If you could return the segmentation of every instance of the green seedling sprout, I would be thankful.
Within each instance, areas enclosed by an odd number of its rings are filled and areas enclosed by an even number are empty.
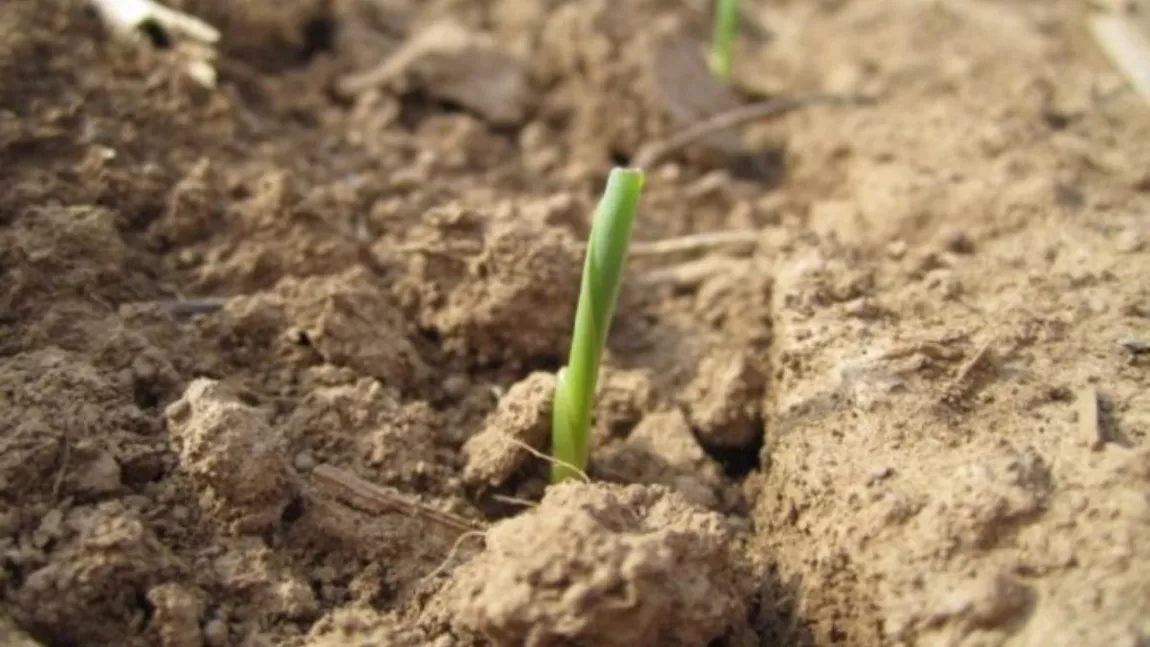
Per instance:
[[[713,33],[712,48],[709,62],[712,73],[719,79],[725,82],[730,80],[733,56],[732,51],[737,28],[739,7],[738,0],[716,0]]]
[[[550,482],[555,483],[580,475],[586,468],[589,452],[589,430],[601,359],[614,310],[638,202],[644,182],[642,170],[615,168],[609,175],[604,193],[595,210],[587,246],[568,364],[558,372],[553,404],[552,435],[552,451],[554,459]]]

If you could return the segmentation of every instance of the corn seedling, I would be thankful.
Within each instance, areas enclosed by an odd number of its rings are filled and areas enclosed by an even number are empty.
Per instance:
[[[552,435],[552,451],[555,461],[552,466],[551,481],[555,483],[577,476],[586,468],[589,452],[589,428],[597,387],[600,363],[615,305],[636,211],[644,180],[642,170],[616,168],[609,175],[604,193],[595,210],[586,252],[568,364],[558,372],[553,404]]]
[[[738,0],[716,0],[711,53],[710,58],[710,67],[713,74],[722,81],[728,81],[731,75],[733,55],[732,51],[737,28],[739,7]]]

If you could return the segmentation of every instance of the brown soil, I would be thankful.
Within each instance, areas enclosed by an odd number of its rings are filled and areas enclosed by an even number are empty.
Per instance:
[[[706,1],[331,0],[171,2],[222,29],[215,90],[191,81],[178,50],[116,42],[81,0],[5,0],[0,27],[0,644],[24,646],[649,645],[1146,645],[1150,626],[1150,112],[1091,42],[1080,1],[747,1],[733,93],[701,77],[688,40],[707,37]],[[606,363],[589,482],[544,488],[549,393],[566,351],[590,213],[609,167],[714,111],[760,98],[822,91],[876,94],[874,104],[809,106],[688,147],[651,167]],[[730,229],[754,232],[746,241],[663,253],[646,243]]]

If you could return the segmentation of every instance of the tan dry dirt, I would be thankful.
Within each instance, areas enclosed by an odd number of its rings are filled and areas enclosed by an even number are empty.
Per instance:
[[[222,30],[215,90],[192,82],[177,51],[116,42],[82,0],[6,0],[0,19],[0,641],[14,646],[659,645],[1146,645],[1150,627],[1150,111],[1091,41],[1079,0],[745,1],[734,94],[700,75],[707,1],[393,0],[172,0]],[[566,352],[589,217],[609,166],[717,110],[760,98],[816,92],[867,93],[873,104],[811,106],[694,144],[651,168],[603,377],[589,482],[544,489],[549,389]],[[750,232],[739,242],[662,253],[644,243],[723,230]]]

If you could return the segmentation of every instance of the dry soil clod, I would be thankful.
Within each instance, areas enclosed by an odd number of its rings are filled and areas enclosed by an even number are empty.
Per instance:
[[[755,443],[761,434],[761,402],[766,385],[766,377],[750,354],[740,350],[704,358],[699,367],[697,376],[687,388],[684,399],[687,404],[689,420],[705,444],[730,448],[746,447]]]
[[[485,551],[455,572],[455,577],[441,592],[427,614],[443,618],[464,632],[479,634],[498,647],[516,645],[531,647],[562,644],[585,644],[609,647],[660,645],[671,647],[696,647],[738,630],[746,624],[746,605],[753,583],[750,571],[738,560],[737,534],[720,515],[690,505],[681,495],[660,486],[619,486],[570,482],[550,487],[539,506],[489,528]]]
[[[676,409],[646,415],[624,440],[608,445],[596,456],[596,470],[614,480],[627,483],[661,484],[674,489],[694,504],[712,509],[719,509],[724,482],[722,467],[708,455],[693,434],[690,425],[682,412]]]
[[[433,249],[474,249],[475,253],[462,255],[414,254],[406,258],[406,268],[398,287],[402,300],[414,308],[421,324],[440,333],[445,350],[467,356],[478,365],[501,361],[523,362],[560,355],[570,335],[571,314],[578,294],[581,259],[579,246],[568,229],[552,223],[556,207],[549,201],[523,203],[507,201],[499,204],[489,213],[480,213],[455,204],[429,212],[413,238]]]
[[[469,485],[495,487],[501,485],[520,469],[529,456],[529,451],[511,441],[514,439],[534,450],[544,450],[550,433],[552,400],[555,387],[555,377],[552,373],[536,372],[512,386],[501,399],[496,409],[485,421],[483,430],[465,443],[463,450],[466,461],[463,477]]]
[[[434,645],[438,647],[439,642],[435,642],[421,629],[411,626],[395,613],[382,613],[370,608],[340,608],[316,622],[306,636],[304,647],[330,647],[369,646]]]
[[[23,631],[6,615],[0,615],[0,643],[12,647],[42,647],[42,644],[34,640]]]
[[[277,527],[283,511],[295,497],[296,489],[293,473],[284,456],[280,438],[268,424],[264,413],[242,403],[217,381],[202,378],[193,381],[180,399],[167,408],[168,429],[182,469],[190,475],[201,498],[201,505],[211,521],[220,524],[228,533],[253,534],[266,532]]]

